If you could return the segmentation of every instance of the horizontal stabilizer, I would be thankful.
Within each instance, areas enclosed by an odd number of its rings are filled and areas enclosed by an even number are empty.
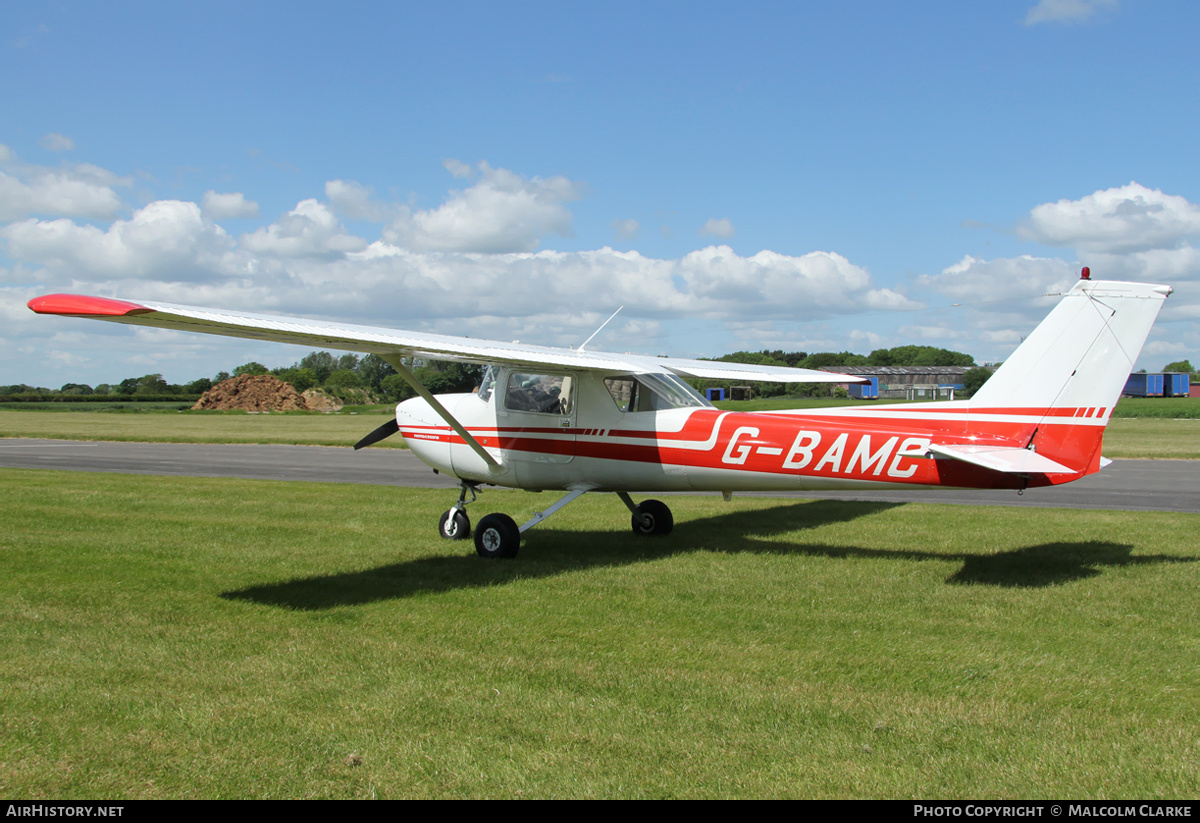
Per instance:
[[[1007,473],[1026,474],[1038,473],[1045,474],[1079,474],[1076,471],[1028,449],[1013,447],[979,446],[962,446],[932,445],[927,449],[932,454],[962,461],[996,471]]]

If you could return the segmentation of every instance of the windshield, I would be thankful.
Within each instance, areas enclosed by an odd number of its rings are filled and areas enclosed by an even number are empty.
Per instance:
[[[478,392],[479,397],[486,402],[491,398],[497,379],[498,370],[496,366],[488,365],[485,369]]]

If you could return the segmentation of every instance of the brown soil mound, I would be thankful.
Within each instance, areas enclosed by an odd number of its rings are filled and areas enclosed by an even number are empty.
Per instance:
[[[343,403],[338,399],[329,395],[318,389],[308,389],[302,394],[309,410],[325,412],[334,412],[342,409]]]
[[[305,398],[289,384],[269,375],[242,375],[222,382],[203,394],[192,410],[242,410],[258,412],[304,410],[308,409]]]

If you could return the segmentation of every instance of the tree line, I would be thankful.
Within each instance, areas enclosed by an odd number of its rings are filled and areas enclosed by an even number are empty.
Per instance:
[[[194,399],[223,381],[243,375],[271,375],[291,385],[301,393],[310,389],[320,389],[341,399],[360,402],[398,402],[416,394],[393,367],[374,354],[362,356],[352,353],[336,355],[323,351],[311,353],[291,365],[271,369],[255,361],[238,366],[231,372],[221,371],[212,377],[203,377],[185,384],[168,384],[160,373],[125,379],[119,383],[93,386],[79,383],[67,383],[57,390],[20,384],[0,387],[0,395],[12,397],[57,397],[79,399],[90,397],[142,399]],[[478,386],[484,367],[454,362],[404,358],[405,363],[432,393],[448,393],[469,391]]]
[[[299,392],[318,388],[341,399],[359,402],[398,402],[416,394],[394,368],[377,355],[335,354],[316,350],[290,365],[271,369],[255,361],[184,384],[169,384],[158,373],[95,386],[69,382],[57,390],[20,384],[0,387],[0,396],[30,398],[34,397],[164,399],[196,398],[217,384],[235,376],[270,374],[291,385]],[[963,378],[968,392],[974,393],[992,373],[993,367],[977,365],[971,355],[933,346],[904,345],[888,349],[876,349],[866,356],[847,351],[809,353],[800,351],[764,350],[756,352],[740,351],[720,356],[718,361],[812,369],[846,367],[889,366],[968,366]],[[481,366],[446,361],[405,358],[405,363],[433,394],[471,391],[479,385],[483,370]],[[829,394],[832,390],[828,384],[765,384],[753,384],[759,396],[800,396]],[[1195,370],[1187,359],[1168,364],[1161,371],[1190,373],[1195,381]],[[731,387],[735,381],[695,381],[700,390],[711,387]]]

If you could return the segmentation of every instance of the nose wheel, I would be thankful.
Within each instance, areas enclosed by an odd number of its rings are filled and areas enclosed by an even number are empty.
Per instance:
[[[474,487],[466,482],[461,482],[459,500],[453,507],[442,514],[439,520],[438,527],[439,534],[443,539],[456,540],[464,540],[469,538],[471,534],[471,523],[465,509],[466,505],[476,499],[476,492]]]
[[[465,540],[471,535],[471,525],[469,517],[463,509],[452,508],[441,515],[438,526],[441,537],[445,539],[456,540]]]

